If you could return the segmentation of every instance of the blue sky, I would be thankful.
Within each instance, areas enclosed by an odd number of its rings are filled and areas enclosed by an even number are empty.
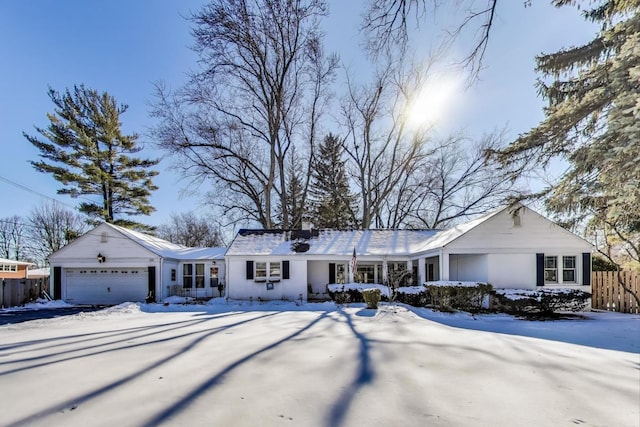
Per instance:
[[[148,113],[154,83],[161,80],[176,88],[182,83],[187,72],[196,67],[196,58],[188,47],[191,43],[190,24],[184,17],[204,4],[204,0],[122,0],[96,1],[72,0],[1,0],[0,5],[0,144],[2,151],[0,158],[0,219],[16,214],[27,217],[29,210],[46,200],[36,192],[57,199],[69,207],[75,206],[76,200],[56,195],[59,184],[50,176],[35,171],[28,162],[38,158],[38,151],[21,136],[23,131],[35,135],[34,126],[47,127],[46,113],[53,111],[53,105],[47,95],[48,86],[60,91],[77,83],[108,92],[120,102],[128,104],[130,109],[121,117],[124,131],[141,133],[140,142],[145,144],[144,156],[161,157],[144,134],[154,123]],[[457,96],[439,129],[441,135],[461,129],[474,136],[506,125],[512,138],[536,125],[543,117],[543,101],[537,97],[535,86],[534,56],[542,52],[553,52],[564,46],[580,44],[592,38],[597,28],[586,23],[574,8],[553,9],[547,0],[536,0],[531,7],[524,8],[522,0],[501,0],[499,5],[480,81],[473,87]],[[160,174],[155,181],[160,188],[150,200],[158,211],[141,221],[157,226],[166,221],[170,214],[192,210],[202,214],[207,213],[196,189],[188,189],[171,170],[169,161],[163,159],[158,169]],[[338,52],[344,64],[357,71],[359,65],[357,25],[360,11],[358,2],[330,0],[330,17],[325,23],[327,49]],[[416,41],[426,53],[429,38],[427,30],[434,21],[427,18]],[[3,179],[11,180],[33,191],[7,183]],[[462,45],[456,48],[462,53],[466,47]],[[440,12],[436,19],[443,19],[445,14]]]

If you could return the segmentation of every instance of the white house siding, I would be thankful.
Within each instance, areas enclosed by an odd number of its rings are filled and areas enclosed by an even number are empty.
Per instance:
[[[449,280],[468,281],[488,281],[488,258],[486,254],[451,254],[449,261]]]
[[[307,280],[311,286],[311,289],[314,294],[325,293],[326,291],[326,286],[329,282],[329,261],[309,261],[307,265],[308,271],[308,276]]]
[[[162,286],[161,293],[158,299],[160,301],[166,297],[174,295],[174,286],[178,284],[178,280],[180,279],[179,270],[179,261],[172,259],[162,259],[162,265],[161,280]],[[174,280],[172,280],[172,270],[175,270],[175,275]]]
[[[536,287],[536,261],[534,253],[519,254],[488,254],[488,265],[489,275],[487,281],[497,288],[510,288],[523,289]]]
[[[505,209],[446,245],[446,249],[453,253],[491,253],[497,250],[503,252],[507,249],[516,253],[518,249],[534,253],[547,251],[560,253],[569,252],[573,253],[590,252],[592,248],[589,243],[529,209],[523,208],[520,212],[520,226],[514,226],[514,221],[508,209]]]
[[[293,257],[280,258],[270,257],[258,257],[254,258],[240,257],[227,257],[227,284],[226,289],[228,298],[232,299],[247,300],[278,300],[283,299],[290,300],[307,299],[307,260]],[[247,261],[253,261],[255,266],[255,262],[278,262],[289,261],[289,279],[280,278],[280,281],[274,281],[269,278],[263,282],[257,282],[253,279],[246,279],[246,265]],[[273,289],[267,289],[267,283],[273,283]]]
[[[147,272],[149,267],[155,267],[156,281],[156,296],[160,294],[160,258],[156,255],[107,226],[103,225],[96,228],[50,256],[49,261],[53,272],[55,267],[61,267],[61,295],[55,295],[66,301],[70,296],[78,302],[94,298],[95,288],[91,288],[91,281],[86,296],[78,294],[79,278],[74,279],[72,286],[74,295],[68,295],[68,281],[67,272],[74,276],[79,270],[96,271],[118,271],[130,269],[143,269]],[[144,286],[144,292],[137,290],[132,294],[120,287],[117,282],[119,275],[114,274],[112,290],[108,292],[104,302],[95,300],[99,304],[109,304],[123,302],[135,297],[139,301],[144,301],[148,292],[147,288],[148,282]],[[98,262],[98,254],[104,257],[104,262]],[[53,290],[55,280],[51,280],[50,283]],[[91,274],[87,274],[87,280],[91,280]],[[107,279],[103,277],[98,280],[102,282]],[[118,296],[120,290],[122,295]]]

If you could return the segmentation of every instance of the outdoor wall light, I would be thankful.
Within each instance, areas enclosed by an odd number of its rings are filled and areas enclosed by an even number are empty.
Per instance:
[[[102,263],[106,261],[105,255],[104,257],[100,252],[97,256],[97,259],[99,263]]]

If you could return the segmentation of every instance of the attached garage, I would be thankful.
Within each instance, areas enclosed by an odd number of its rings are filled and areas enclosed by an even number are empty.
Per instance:
[[[171,295],[184,294],[195,297],[217,297],[220,292],[218,285],[224,286],[225,275],[224,248],[191,248],[175,244],[159,238],[111,224],[103,223],[49,256],[52,275],[50,283],[53,298],[64,300],[72,304],[105,305],[115,305],[125,302],[158,302]]]
[[[129,301],[138,302],[144,302],[149,294],[149,279],[148,268],[105,268],[101,269],[87,268],[66,268],[65,272],[66,280],[66,301],[75,304],[110,305]]]

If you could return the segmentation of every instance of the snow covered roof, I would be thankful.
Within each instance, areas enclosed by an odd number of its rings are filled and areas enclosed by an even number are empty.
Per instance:
[[[300,254],[306,255],[345,256],[351,256],[355,247],[357,256],[409,256],[426,252],[443,247],[507,208],[503,207],[463,224],[444,230],[409,230],[387,229],[365,230],[315,230],[303,239],[298,239],[296,235],[299,231],[269,230],[241,230],[236,237],[227,251],[227,255],[265,255],[284,256]],[[296,241],[301,241],[305,245],[303,251],[296,247]]]
[[[223,259],[225,254],[226,248],[215,247],[209,248],[193,248],[173,243],[160,238],[109,223],[103,223],[129,238],[148,250],[164,258],[169,258],[181,260],[190,259],[198,260],[199,259]]]
[[[292,238],[291,232],[280,230],[242,230],[236,237],[227,251],[227,255],[292,255],[296,254],[334,256],[351,256],[355,248],[357,256],[405,256],[411,254],[427,240],[439,232],[431,230],[400,230],[386,229],[384,230],[319,230],[309,239],[300,239]],[[296,248],[296,242],[309,245],[308,247]]]
[[[13,260],[2,258],[0,258],[0,264],[11,265],[36,265],[33,263],[29,262],[25,262]]]

